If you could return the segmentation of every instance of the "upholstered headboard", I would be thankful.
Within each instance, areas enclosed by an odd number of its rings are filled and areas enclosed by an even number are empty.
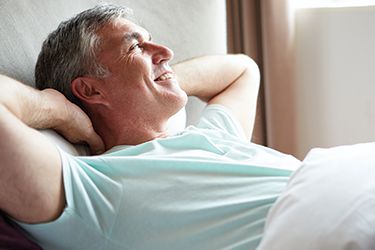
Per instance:
[[[226,53],[226,37],[225,0],[113,0],[104,2],[124,5],[134,10],[135,16],[145,28],[151,32],[154,40],[171,48],[175,53],[174,63],[189,58],[209,54],[219,54]],[[15,0],[0,0],[0,72],[30,85],[34,85],[34,66],[41,47],[42,42],[51,31],[55,29],[60,22],[69,18],[85,9],[89,8],[103,2],[98,0]],[[188,123],[194,123],[203,105],[193,98],[189,102],[187,107]]]

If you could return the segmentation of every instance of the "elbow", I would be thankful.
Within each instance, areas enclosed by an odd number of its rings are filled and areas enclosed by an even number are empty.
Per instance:
[[[243,65],[243,70],[242,74],[246,74],[244,73],[250,74],[255,81],[254,82],[259,84],[260,80],[260,70],[258,64],[249,56],[245,54],[236,54],[236,55],[241,62],[242,67]]]
[[[245,83],[252,86],[252,90],[254,90],[254,88],[259,89],[260,83],[260,70],[257,64],[250,56],[243,54],[238,54],[236,55],[241,61],[242,66],[243,64],[243,70],[241,76],[246,79]]]

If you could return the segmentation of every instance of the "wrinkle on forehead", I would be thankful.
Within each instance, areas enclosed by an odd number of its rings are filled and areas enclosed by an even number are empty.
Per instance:
[[[122,42],[125,43],[131,42],[133,40],[138,40],[142,38],[145,40],[151,41],[151,35],[146,29],[130,20],[123,18],[119,18],[101,28],[102,31],[106,30],[106,32],[101,32],[103,33],[107,33],[108,36],[108,31],[112,33],[113,32],[118,34],[115,35],[121,35]]]

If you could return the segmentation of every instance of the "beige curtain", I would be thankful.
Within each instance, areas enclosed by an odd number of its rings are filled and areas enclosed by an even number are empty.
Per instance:
[[[256,61],[262,72],[262,49],[260,21],[259,1],[253,0],[248,0],[244,1],[238,0],[227,0],[227,15],[228,53],[243,53],[248,55]],[[258,100],[257,113],[252,141],[259,144],[267,145],[265,121],[264,98],[264,89],[263,78],[262,80]]]
[[[293,19],[290,6],[292,0],[227,0],[228,48],[228,52],[233,53],[244,53],[249,55],[257,62],[261,69],[262,79],[255,127],[253,141],[279,150],[283,152],[294,154],[296,151],[296,136],[294,124],[295,117],[294,92],[294,66],[293,43]]]

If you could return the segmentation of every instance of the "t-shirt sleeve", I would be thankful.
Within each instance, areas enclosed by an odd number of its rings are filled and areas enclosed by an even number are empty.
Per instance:
[[[119,201],[107,200],[106,194],[111,193],[116,194],[121,193],[121,189],[106,176],[94,168],[95,164],[86,162],[84,157],[76,157],[69,154],[58,148],[61,159],[66,206],[61,215],[56,220],[46,223],[32,224],[16,222],[22,227],[44,248],[49,249],[60,249],[59,246],[63,246],[67,249],[76,249],[75,242],[82,242],[83,245],[91,245],[89,249],[93,249],[104,244],[103,242],[97,242],[91,239],[96,239],[100,238],[100,226],[112,227],[115,218],[111,213],[118,205]]]
[[[197,126],[197,127],[205,129],[209,129],[218,130],[225,132],[242,139],[246,138],[243,130],[239,123],[233,116],[230,110],[223,106],[218,104],[211,104],[206,107],[203,111],[202,116]]]

